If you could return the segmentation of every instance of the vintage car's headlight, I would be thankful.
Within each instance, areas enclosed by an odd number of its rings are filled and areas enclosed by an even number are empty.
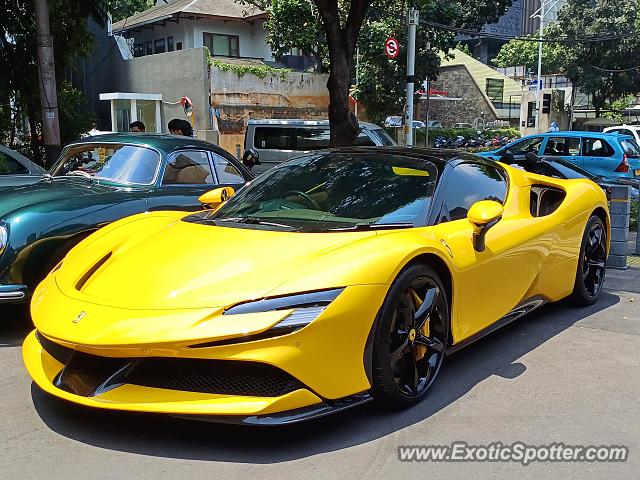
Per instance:
[[[0,225],[0,255],[3,253],[7,245],[8,241],[8,230],[6,226],[1,224]]]
[[[300,329],[314,321],[345,288],[332,289],[270,298],[242,303],[233,306],[224,311],[223,315],[231,315],[267,312],[281,310],[293,310],[290,314],[267,331],[257,334],[217,341],[206,342],[190,346],[190,348],[200,348],[238,343],[264,339],[288,334]]]

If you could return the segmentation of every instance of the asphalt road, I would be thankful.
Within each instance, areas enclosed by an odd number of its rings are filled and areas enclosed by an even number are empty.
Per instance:
[[[226,478],[261,479],[430,478],[565,479],[640,478],[640,270],[608,273],[607,292],[596,306],[579,310],[565,304],[550,305],[447,359],[444,369],[426,401],[404,412],[388,412],[369,405],[310,423],[279,429],[252,429],[188,421],[160,416],[102,412],[77,407],[49,397],[31,383],[22,365],[20,345],[29,327],[15,322],[10,313],[0,312],[0,479],[213,479]],[[627,445],[631,454],[627,463],[536,463],[525,467],[516,463],[400,463],[396,457],[399,445],[441,445],[460,440],[474,445],[520,441],[537,446],[560,442],[569,445]]]

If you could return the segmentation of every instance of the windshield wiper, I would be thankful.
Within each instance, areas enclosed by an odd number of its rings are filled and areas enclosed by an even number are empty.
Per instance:
[[[285,228],[293,230],[297,230],[297,228],[291,225],[283,224],[264,220],[257,217],[247,216],[243,217],[233,217],[217,219],[212,220],[215,222],[230,222],[235,223],[255,225],[272,226],[281,228]]]
[[[370,224],[360,223],[348,227],[332,228],[328,229],[328,231],[356,231],[379,230],[399,229],[406,228],[413,228],[415,224],[411,223],[399,223],[377,224]]]

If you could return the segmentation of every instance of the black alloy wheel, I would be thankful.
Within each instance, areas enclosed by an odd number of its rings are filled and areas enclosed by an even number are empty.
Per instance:
[[[374,397],[388,405],[399,407],[411,405],[422,399],[435,380],[444,360],[449,328],[449,310],[447,297],[439,277],[432,269],[424,265],[414,265],[403,272],[392,286],[379,316],[374,345]]]
[[[588,221],[582,241],[579,260],[572,297],[575,303],[582,305],[589,305],[594,303],[598,298],[602,290],[605,278],[607,251],[607,233],[604,225],[602,221],[599,217],[594,215]]]

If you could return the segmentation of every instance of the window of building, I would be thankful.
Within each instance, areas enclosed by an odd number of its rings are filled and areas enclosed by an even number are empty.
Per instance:
[[[207,33],[203,33],[203,45],[208,48],[212,55],[217,56],[238,57],[240,56],[239,45],[239,37],[235,35],[227,35]]]
[[[167,51],[169,52],[174,51],[174,40],[173,36],[169,36],[168,38],[167,36]]]
[[[503,102],[504,84],[504,79],[486,78],[486,93],[492,102]]]
[[[147,41],[146,44],[146,55],[152,55],[153,53],[153,42],[151,41]]]
[[[202,184],[213,184],[214,182],[208,155],[208,153],[203,151],[184,151],[176,154],[168,163],[163,177],[163,184],[167,185]]]
[[[133,50],[134,57],[139,57],[144,56],[144,45],[141,43],[137,44],[135,44]]]
[[[154,50],[156,54],[163,53],[166,51],[166,42],[165,38],[160,38],[162,39],[156,39],[154,42]]]
[[[536,102],[528,102],[527,113],[527,118],[526,122],[527,122],[526,126],[529,127],[535,127],[536,125],[537,110],[536,106]]]
[[[441,214],[441,222],[457,220],[465,218],[470,207],[477,202],[483,200],[492,200],[503,203],[507,193],[507,182],[501,170],[497,167],[472,163],[464,163],[455,167],[447,180],[444,203]]]
[[[181,42],[177,42],[176,45],[176,50],[178,50],[178,51],[183,49],[183,43]]]

